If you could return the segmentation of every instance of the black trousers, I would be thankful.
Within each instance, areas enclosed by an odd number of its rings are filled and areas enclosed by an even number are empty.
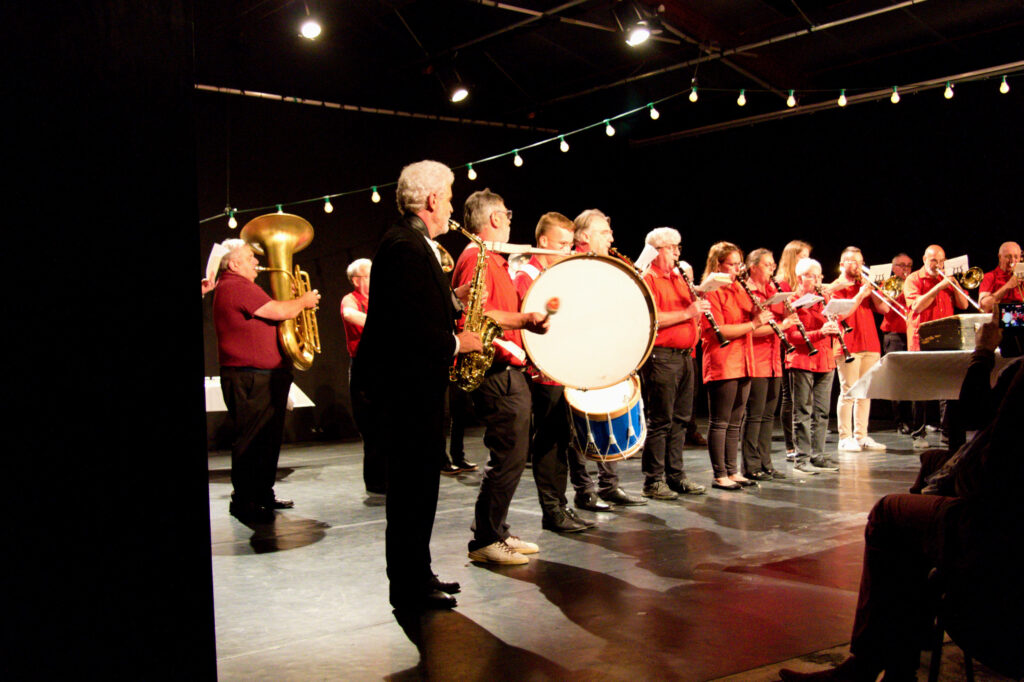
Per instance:
[[[780,377],[755,377],[750,380],[751,386],[741,430],[742,449],[744,472],[748,474],[774,471],[771,459],[772,435],[774,426],[774,413],[779,398],[782,381]]]
[[[221,367],[222,394],[235,428],[235,437],[232,444],[232,466],[231,477],[233,488],[232,500],[268,504],[274,501],[274,487],[286,412],[287,401],[292,379],[290,368],[271,371]]]
[[[350,396],[354,420],[363,442],[363,476],[365,489],[369,492],[380,493],[386,493],[386,457],[380,452],[377,442],[370,409],[370,400],[364,388],[352,384],[352,366],[358,361],[353,357],[349,373]]]
[[[709,453],[715,478],[722,478],[739,473],[737,454],[741,423],[750,388],[750,378],[742,378],[712,381],[707,383],[710,419],[709,423],[708,442]]]
[[[647,361],[641,369],[645,409],[647,413],[647,435],[642,454],[642,466],[646,486],[663,479],[677,483],[686,478],[683,463],[683,452],[688,424],[692,421],[694,388],[694,364],[689,350],[655,347]]]
[[[565,493],[568,477],[568,461],[570,446],[570,431],[568,407],[565,399],[563,386],[531,382],[530,389],[532,398],[533,424],[534,431],[530,447],[533,471],[541,509],[546,514],[551,514],[567,504]]]
[[[491,373],[471,395],[476,416],[485,425],[484,442],[489,454],[475,508],[473,528],[474,535],[469,544],[470,551],[504,540],[509,534],[506,518],[511,501],[525,467],[529,441],[529,428],[531,408],[531,397],[526,378],[521,371],[508,369]]]
[[[910,427],[914,422],[913,405],[912,401],[895,401],[890,401],[894,420],[897,425],[903,425]],[[905,333],[885,332],[883,338],[883,354],[907,350],[907,342]]]

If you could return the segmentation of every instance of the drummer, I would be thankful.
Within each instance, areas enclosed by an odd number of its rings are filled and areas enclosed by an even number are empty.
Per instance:
[[[612,505],[628,506],[643,505],[647,503],[645,497],[628,494],[620,486],[615,462],[597,461],[599,484],[596,489],[587,468],[587,461],[583,453],[577,448],[573,448],[569,455],[569,469],[571,481],[576,491],[574,502],[576,507],[593,511],[608,511]],[[609,250],[614,240],[609,217],[597,209],[586,209],[574,219],[574,230],[575,252],[580,253],[593,253],[600,256],[609,256]]]
[[[670,227],[659,227],[648,233],[645,243],[657,249],[658,254],[643,277],[651,290],[658,313],[658,331],[653,350],[641,370],[648,423],[648,431],[642,455],[642,466],[645,479],[643,493],[645,497],[662,500],[676,499],[679,494],[701,495],[706,492],[705,487],[688,480],[683,467],[683,451],[687,426],[693,417],[694,381],[693,355],[699,338],[698,317],[710,310],[710,305],[704,300],[694,301],[685,282],[676,268],[680,252],[681,237],[678,231]]]

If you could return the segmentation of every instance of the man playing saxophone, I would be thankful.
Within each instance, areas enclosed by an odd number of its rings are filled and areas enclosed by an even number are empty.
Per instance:
[[[475,509],[472,538],[469,544],[469,558],[474,562],[494,564],[524,564],[528,562],[527,554],[537,553],[539,547],[510,534],[506,518],[510,504],[525,466],[529,440],[531,396],[524,372],[526,361],[519,330],[524,328],[535,333],[544,333],[549,325],[543,313],[519,313],[520,300],[509,274],[507,259],[492,251],[481,252],[476,243],[470,243],[458,258],[453,274],[453,285],[457,287],[473,282],[484,287],[482,292],[476,289],[469,294],[470,308],[466,312],[466,318],[472,320],[488,318],[499,324],[504,331],[495,341],[494,358],[478,387],[470,393],[475,414],[485,425],[484,441],[490,451]],[[511,213],[500,196],[486,189],[474,193],[466,200],[464,211],[465,231],[484,241],[504,243],[509,240]]]
[[[220,262],[213,303],[213,316],[218,339],[222,394],[235,429],[232,447],[232,497],[229,512],[243,522],[273,522],[274,510],[293,507],[292,501],[276,499],[274,489],[288,395],[292,381],[291,360],[285,357],[278,344],[278,322],[295,318],[302,310],[316,308],[320,299],[318,291],[312,290],[295,299],[281,301],[273,299],[256,283],[258,261],[251,247],[240,239],[229,239],[222,244],[228,251]]]

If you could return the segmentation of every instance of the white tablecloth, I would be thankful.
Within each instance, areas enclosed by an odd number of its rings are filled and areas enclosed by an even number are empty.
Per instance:
[[[914,401],[919,400],[949,400],[958,398],[962,382],[966,373],[972,351],[963,350],[959,351],[923,351],[913,352],[905,351],[888,353],[850,388],[849,394],[855,398],[864,398]],[[997,351],[995,367],[990,378],[993,384],[1001,369],[1011,360],[1002,358]]]
[[[206,412],[226,412],[227,408],[224,402],[220,382],[220,376],[205,378]],[[304,407],[315,407],[314,402],[293,382],[290,388],[287,410]]]

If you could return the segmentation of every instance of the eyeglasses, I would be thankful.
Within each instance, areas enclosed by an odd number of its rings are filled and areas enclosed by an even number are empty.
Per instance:
[[[505,210],[496,210],[492,212],[492,215],[496,213],[506,215],[507,219],[511,222],[513,215],[512,210],[507,209]]]
[[[681,248],[679,244],[673,244],[669,245],[665,245],[661,247],[657,247],[660,249],[667,249],[673,251],[681,251]]]

